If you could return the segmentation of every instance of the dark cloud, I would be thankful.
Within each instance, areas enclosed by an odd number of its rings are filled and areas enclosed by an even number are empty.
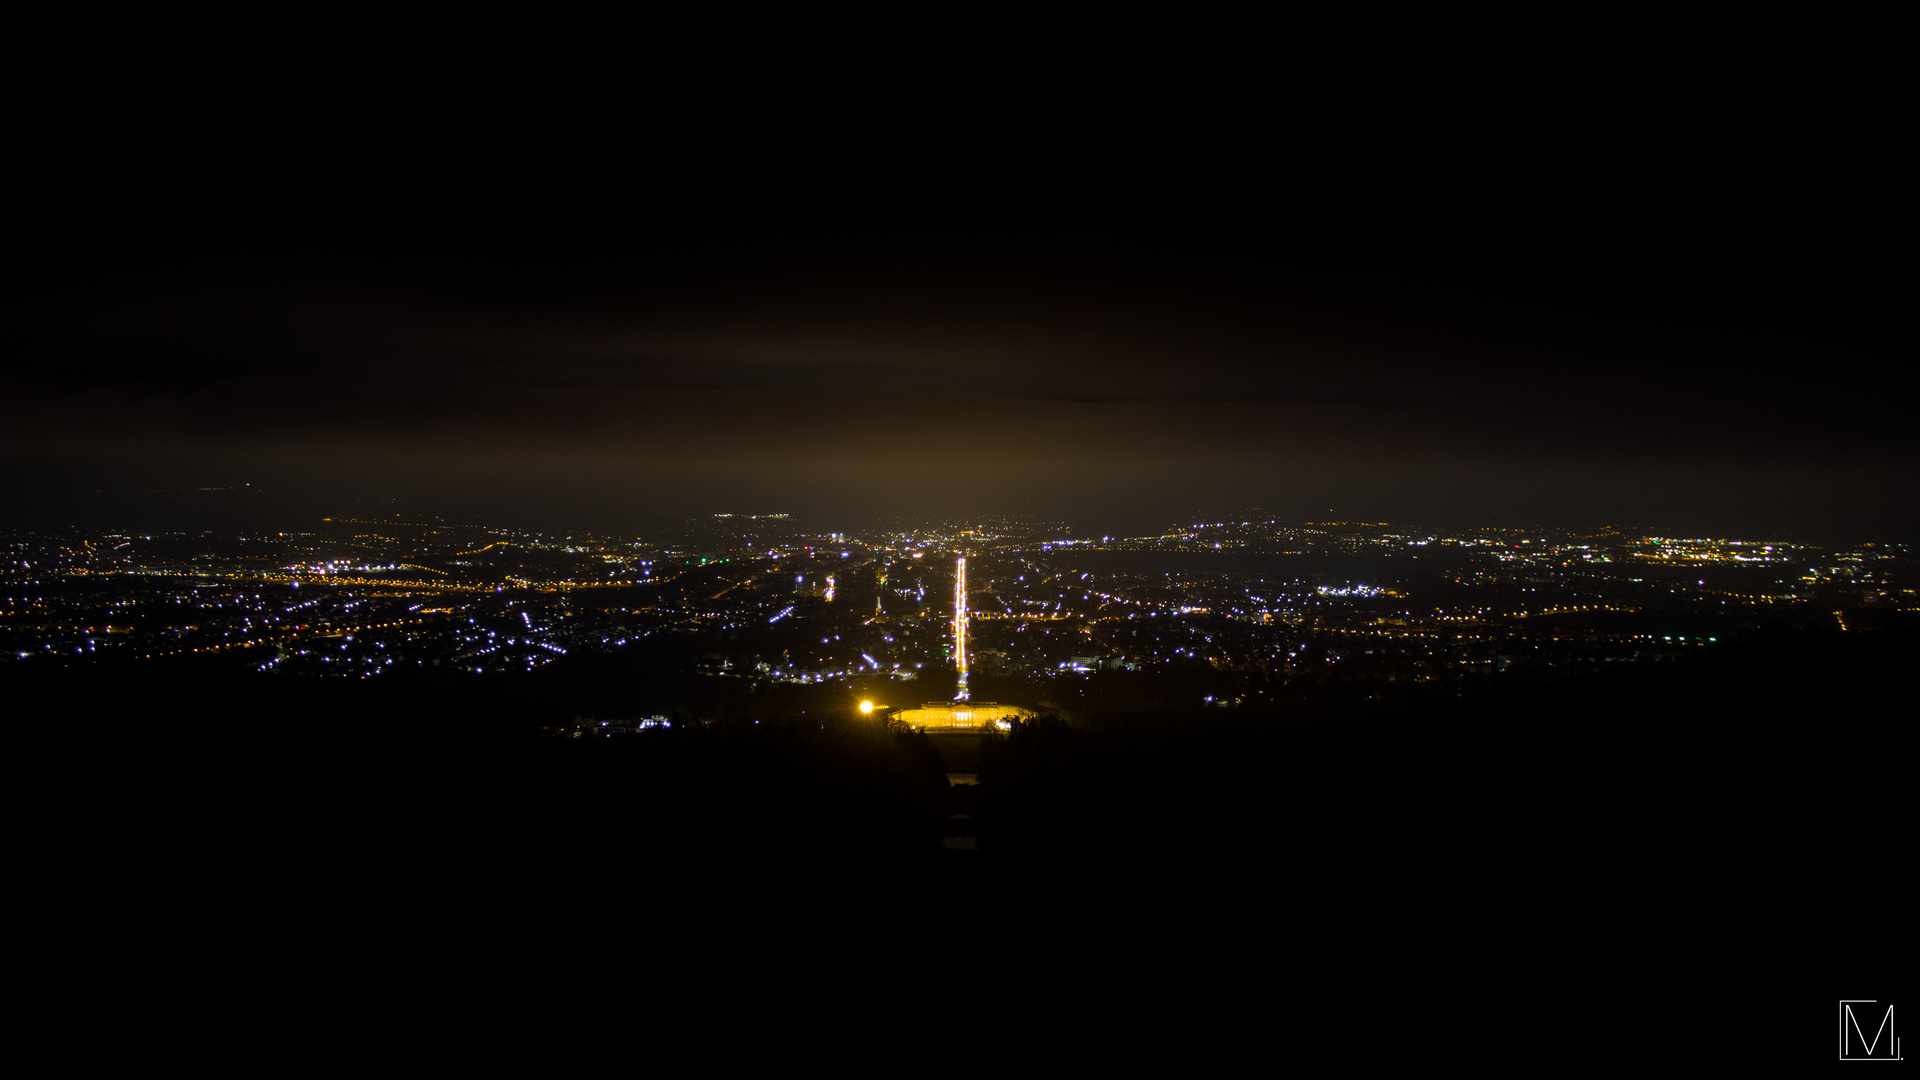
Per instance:
[[[283,223],[249,235],[109,234],[79,253],[41,244],[44,272],[21,276],[7,309],[1,445],[16,518],[96,511],[120,492],[253,482],[287,513],[317,512],[331,500],[403,497],[446,512],[631,528],[653,510],[781,509],[857,521],[895,512],[1024,511],[1111,527],[1150,526],[1199,502],[1318,514],[1330,504],[1377,518],[1627,520],[1724,531],[1912,529],[1916,469],[1911,326],[1875,261],[1883,242],[1779,230],[1761,241],[1723,220],[1583,221],[1563,210],[1403,228],[1405,217],[1315,227],[1244,205],[1228,213],[1057,216],[620,219],[543,231],[471,227],[320,232]]]

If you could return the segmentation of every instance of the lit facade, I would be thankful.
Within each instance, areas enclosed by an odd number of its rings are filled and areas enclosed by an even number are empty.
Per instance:
[[[1014,720],[1031,718],[1036,715],[1033,711],[1016,706],[993,703],[958,700],[950,702],[928,702],[917,708],[896,710],[891,717],[914,728],[933,731],[1003,730]]]

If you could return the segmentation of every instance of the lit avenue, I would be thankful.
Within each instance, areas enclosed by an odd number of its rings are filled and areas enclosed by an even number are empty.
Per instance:
[[[977,697],[1064,709],[1142,673],[1177,673],[1188,704],[1243,708],[1292,683],[1460,682],[1672,660],[1771,624],[1869,630],[1919,606],[1913,562],[1904,545],[1869,542],[1834,550],[1782,541],[1657,537],[1629,531],[1491,528],[1446,535],[1382,523],[1233,520],[1188,523],[1148,537],[1076,536],[1063,525],[1004,519],[926,524],[865,533],[807,531],[787,514],[698,518],[659,538],[557,535],[429,521],[327,519],[302,532],[240,535],[20,532],[10,537],[4,574],[4,662],[64,666],[230,654],[258,670],[287,676],[373,678],[429,668],[477,676],[535,672],[583,655],[690,643],[701,675],[767,687],[804,684],[880,700],[881,712]]]

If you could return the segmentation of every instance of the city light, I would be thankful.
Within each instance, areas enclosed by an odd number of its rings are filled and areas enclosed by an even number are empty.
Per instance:
[[[413,534],[343,518],[328,532],[196,537],[57,533],[16,535],[0,564],[0,664],[77,666],[121,656],[154,660],[253,651],[264,673],[365,678],[425,667],[484,675],[533,671],[599,651],[697,641],[699,673],[771,684],[844,685],[856,678],[911,682],[951,663],[954,705],[970,702],[984,676],[1011,677],[1037,700],[1042,680],[1104,681],[1159,667],[1204,668],[1223,681],[1341,678],[1440,684],[1468,673],[1567,672],[1658,660],[1736,640],[1762,621],[1795,620],[1853,634],[1919,608],[1905,546],[1878,542],[1844,548],[1708,537],[1681,540],[1615,530],[1413,530],[1376,523],[1239,520],[1195,524],[1143,536],[1078,537],[999,523],[838,536],[830,548],[798,530],[770,547],[708,543],[705,551],[632,536],[583,538],[479,527],[421,527]],[[1219,559],[1216,548],[1293,560],[1263,570],[1154,559]],[[923,553],[953,553],[951,608],[927,607],[939,580]],[[971,712],[923,715],[926,726],[966,726]],[[795,560],[829,557],[834,572],[794,573]],[[1107,554],[1141,560],[1122,573],[1097,560]],[[1239,691],[1212,695],[1215,705],[1248,700]]]

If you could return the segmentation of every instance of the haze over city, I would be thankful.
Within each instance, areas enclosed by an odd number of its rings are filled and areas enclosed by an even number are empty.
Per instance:
[[[427,224],[325,231],[282,220],[263,229],[145,227],[27,237],[39,268],[12,291],[5,316],[6,518],[14,524],[164,525],[204,514],[259,527],[381,507],[527,527],[645,531],[663,519],[722,512],[794,512],[831,527],[868,528],[888,517],[1016,513],[1129,535],[1252,505],[1278,515],[1470,525],[1634,525],[1673,535],[1792,535],[1821,544],[1908,538],[1915,527],[1912,326],[1879,267],[1883,234],[1831,236],[1792,216],[1752,235],[1721,211],[1647,222],[1623,208],[1527,230],[1524,214],[1406,230],[1391,212],[1338,225],[1245,207],[1213,215],[844,215],[569,222],[557,231],[508,220],[463,231]]]

